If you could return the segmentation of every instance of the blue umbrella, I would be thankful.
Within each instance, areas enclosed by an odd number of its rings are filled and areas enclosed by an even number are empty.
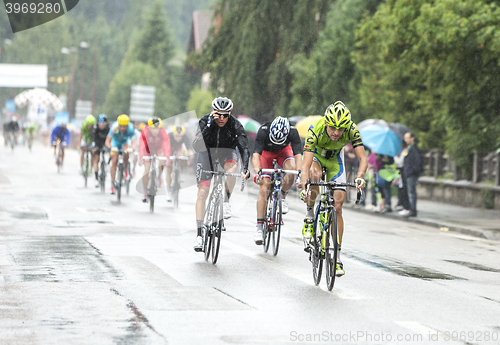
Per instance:
[[[401,147],[402,141],[398,134],[395,133],[392,129],[387,126],[383,126],[376,124],[372,124],[365,127],[360,130],[361,138],[364,145],[372,150],[377,154],[381,155],[385,155],[393,157],[398,155],[401,151]]]

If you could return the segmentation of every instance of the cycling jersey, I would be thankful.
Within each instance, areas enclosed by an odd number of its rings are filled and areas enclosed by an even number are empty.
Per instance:
[[[158,135],[154,136],[151,134],[149,126],[145,126],[141,134],[139,148],[139,159],[143,156],[147,156],[153,153],[163,153],[163,155],[167,157],[170,156],[170,141],[169,137],[164,128],[160,128]]]
[[[98,124],[94,128],[92,136],[93,139],[92,139],[96,147],[100,148],[104,147],[104,145],[110,129],[108,125],[103,129],[100,129]]]
[[[249,155],[247,135],[241,123],[232,116],[229,117],[227,122],[223,127],[219,127],[211,114],[207,114],[199,120],[199,128],[194,140],[193,145],[194,150],[199,153],[208,151],[206,149],[214,149],[223,148],[234,149],[238,148],[241,155],[242,163],[242,169],[247,170],[249,161]],[[211,153],[218,150],[210,150]]]
[[[262,151],[275,152],[279,151],[285,148],[290,144],[293,152],[293,155],[302,154],[302,146],[299,134],[296,128],[293,126],[290,127],[290,131],[284,143],[279,145],[272,143],[269,137],[271,121],[260,127],[257,133],[255,141],[254,152],[262,155]]]
[[[38,129],[38,125],[37,125],[34,123],[29,123],[26,128],[26,133],[29,134],[33,134],[31,135],[36,136]]]
[[[177,151],[181,148],[183,144],[185,145],[186,149],[191,149],[192,147],[192,142],[187,134],[184,134],[181,140],[178,142],[175,140],[174,133],[170,132],[171,133],[168,133],[170,140],[171,151]]]
[[[9,122],[7,126],[7,130],[10,132],[18,132],[20,128],[18,122],[14,122],[12,121],[10,122]]]
[[[67,128],[63,129],[59,126],[56,126],[52,132],[51,137],[51,143],[53,143],[57,140],[55,139],[60,139],[62,142],[66,144],[66,146],[69,145],[70,139],[70,133],[68,129]]]
[[[83,139],[85,143],[90,144],[92,143],[92,136],[94,127],[93,126],[89,128],[86,126],[90,123],[86,121],[82,124],[81,131],[82,139]]]
[[[352,142],[353,148],[355,148],[363,145],[359,131],[356,125],[353,122],[350,127],[345,129],[338,141],[333,141],[328,135],[326,131],[325,120],[322,118],[309,128],[304,148],[304,151],[314,153],[314,160],[323,167],[327,168],[327,180],[342,182],[345,182],[344,154],[343,147]]]

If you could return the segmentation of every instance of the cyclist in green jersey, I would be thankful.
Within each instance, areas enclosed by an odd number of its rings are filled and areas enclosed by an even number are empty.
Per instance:
[[[346,182],[343,147],[351,141],[355,153],[360,162],[355,182],[359,191],[365,187],[364,177],[368,165],[364,148],[358,128],[351,120],[351,115],[349,110],[340,100],[326,108],[324,117],[309,128],[304,148],[304,154],[301,172],[301,180],[303,188],[301,198],[308,206],[303,228],[304,243],[308,243],[312,236],[312,229],[314,221],[314,204],[319,191],[317,186],[310,186],[309,195],[306,195],[306,183],[309,177],[313,183],[321,180],[323,166],[327,169],[327,181]],[[339,238],[339,244],[338,263],[336,269],[336,275],[341,276],[345,274],[343,264],[340,260],[340,250],[342,242],[344,226],[342,214],[342,206],[346,197],[346,188],[336,188],[334,192],[334,196]],[[306,245],[306,251],[310,246]]]
[[[88,115],[85,120],[81,128],[80,135],[78,142],[80,142],[81,154],[80,160],[81,170],[82,175],[83,173],[84,156],[87,149],[89,149],[92,143],[94,126],[96,125],[96,118],[92,115]]]

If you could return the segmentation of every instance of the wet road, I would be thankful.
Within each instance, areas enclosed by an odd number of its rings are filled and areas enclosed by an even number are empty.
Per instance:
[[[451,233],[411,223],[381,218],[345,210],[346,230],[342,254],[347,275],[338,279],[332,292],[326,291],[324,277],[319,287],[313,285],[311,267],[299,236],[305,206],[293,196],[289,196],[291,212],[286,215],[279,255],[275,258],[253,244],[255,213],[255,189],[233,195],[233,218],[226,222],[228,231],[223,234],[219,262],[215,266],[204,261],[202,254],[192,250],[195,233],[194,210],[195,187],[187,188],[181,192],[181,208],[174,213],[163,197],[159,198],[155,215],[151,213],[135,191],[118,206],[115,196],[101,194],[92,186],[83,189],[83,178],[77,174],[78,160],[76,151],[68,151],[63,174],[57,174],[51,151],[41,146],[35,146],[31,155],[25,147],[17,147],[14,155],[2,146],[0,152],[0,344],[276,344],[280,343],[395,344],[500,344],[500,243]]]

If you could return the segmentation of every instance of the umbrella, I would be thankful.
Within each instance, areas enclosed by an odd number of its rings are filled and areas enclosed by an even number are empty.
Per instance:
[[[27,90],[19,94],[15,97],[15,101],[16,105],[22,108],[29,103],[33,103],[37,104],[50,106],[56,111],[61,111],[63,108],[63,104],[56,95],[42,88],[35,88],[33,89]]]
[[[404,134],[408,133],[406,132],[411,132],[411,130],[406,126],[399,123],[393,123],[389,124],[389,126],[393,131],[399,135],[401,139],[404,139]]]
[[[305,138],[307,137],[308,129],[313,125],[317,123],[322,117],[321,115],[311,115],[300,121],[296,123],[295,127],[296,127],[299,133],[300,137]]]
[[[379,119],[367,119],[357,124],[358,129],[360,130],[371,125],[378,125],[382,127],[389,127],[389,125],[386,121]]]
[[[306,118],[306,116],[291,116],[293,117],[289,117],[288,119],[291,125],[295,125],[300,121]]]
[[[373,124],[366,126],[360,130],[361,138],[365,146],[375,151],[376,154],[391,156],[393,157],[398,155],[401,151],[401,147],[402,141],[398,134],[388,127],[390,126],[385,127],[378,124]]]
[[[238,119],[243,126],[248,135],[255,139],[258,131],[261,126],[262,125],[258,122],[248,117],[243,115],[238,115]]]

